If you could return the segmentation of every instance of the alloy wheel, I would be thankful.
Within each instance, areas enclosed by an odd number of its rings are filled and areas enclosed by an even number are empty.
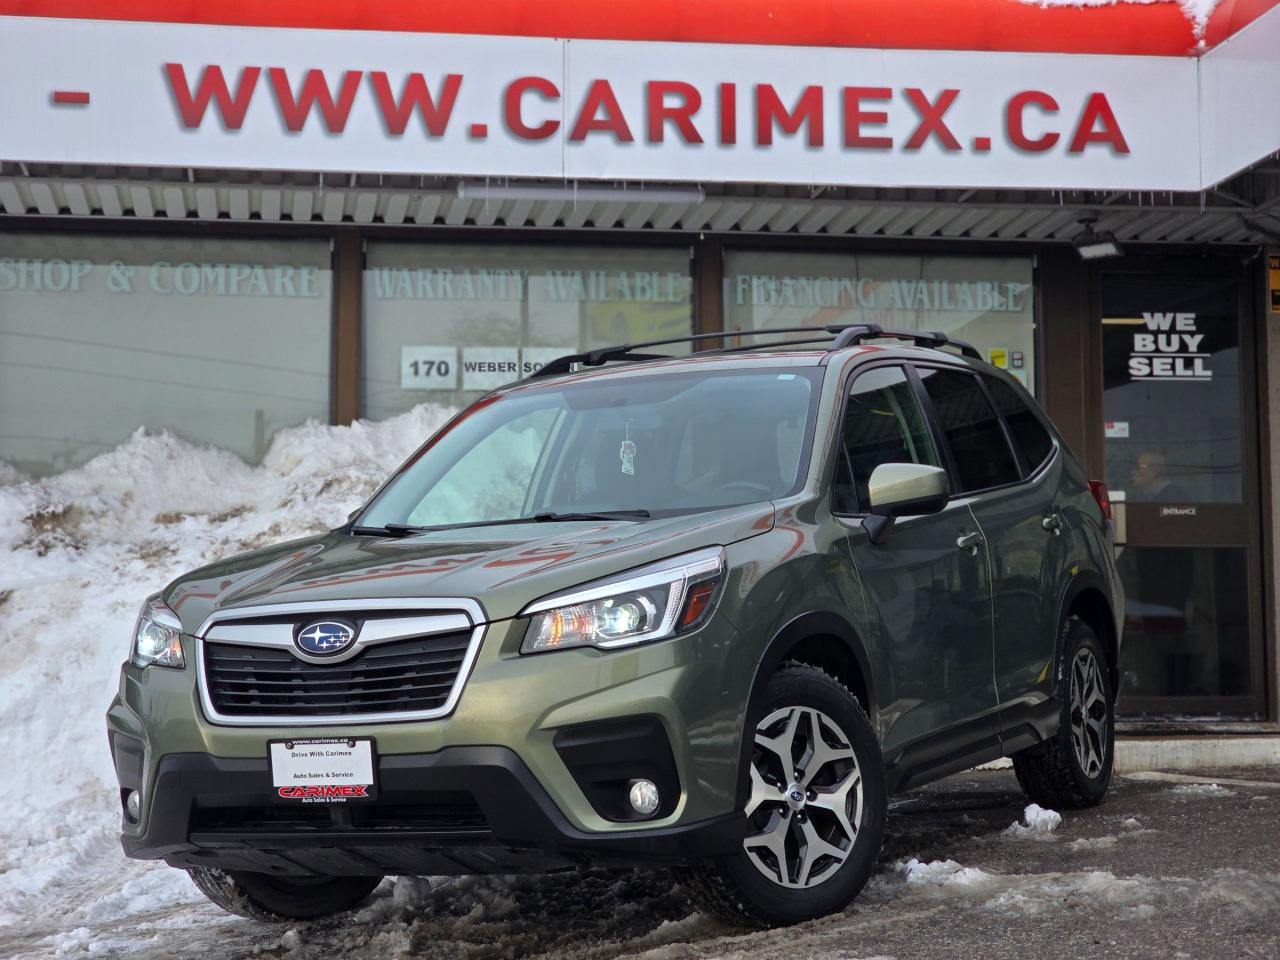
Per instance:
[[[1090,779],[1100,774],[1105,764],[1108,738],[1109,710],[1100,665],[1091,650],[1085,648],[1078,651],[1072,664],[1070,689],[1071,731],[1074,752],[1081,771]]]
[[[861,772],[848,735],[828,716],[815,708],[795,706],[773,710],[756,727],[751,768],[751,793],[746,808],[749,829],[743,845],[749,860],[768,879],[786,888],[811,888],[831,877],[849,857],[862,821],[863,795]]]

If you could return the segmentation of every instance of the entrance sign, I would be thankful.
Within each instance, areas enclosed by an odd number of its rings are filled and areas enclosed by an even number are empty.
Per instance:
[[[1197,190],[1201,188],[1198,101],[1199,66],[1194,58],[656,43],[0,17],[0,119],[6,159],[52,162],[587,179],[975,187]],[[69,90],[84,95],[73,102],[52,94]]]

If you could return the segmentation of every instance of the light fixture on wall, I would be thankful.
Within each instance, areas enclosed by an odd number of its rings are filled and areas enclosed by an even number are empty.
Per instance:
[[[1113,258],[1123,256],[1123,249],[1113,233],[1108,231],[1096,232],[1093,227],[1097,217],[1086,217],[1078,221],[1085,229],[1071,240],[1079,256],[1085,261]]]
[[[457,196],[462,200],[505,201],[509,200],[558,201],[574,203],[616,203],[694,204],[703,202],[706,193],[700,186],[660,187],[639,186],[631,187],[615,187],[595,185],[579,185],[575,183],[551,184],[491,183],[460,181],[457,186]]]

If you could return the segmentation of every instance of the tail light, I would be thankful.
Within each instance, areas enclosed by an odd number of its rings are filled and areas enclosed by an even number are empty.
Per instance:
[[[1088,480],[1088,485],[1092,495],[1108,521],[1113,520],[1113,513],[1111,499],[1106,485],[1103,481],[1095,480]]]

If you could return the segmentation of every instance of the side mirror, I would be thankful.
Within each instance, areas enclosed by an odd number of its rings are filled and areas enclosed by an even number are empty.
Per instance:
[[[868,481],[870,512],[863,522],[873,544],[881,544],[887,539],[897,517],[931,514],[940,511],[946,504],[949,493],[949,484],[946,470],[933,466],[910,463],[887,463],[876,466]]]

